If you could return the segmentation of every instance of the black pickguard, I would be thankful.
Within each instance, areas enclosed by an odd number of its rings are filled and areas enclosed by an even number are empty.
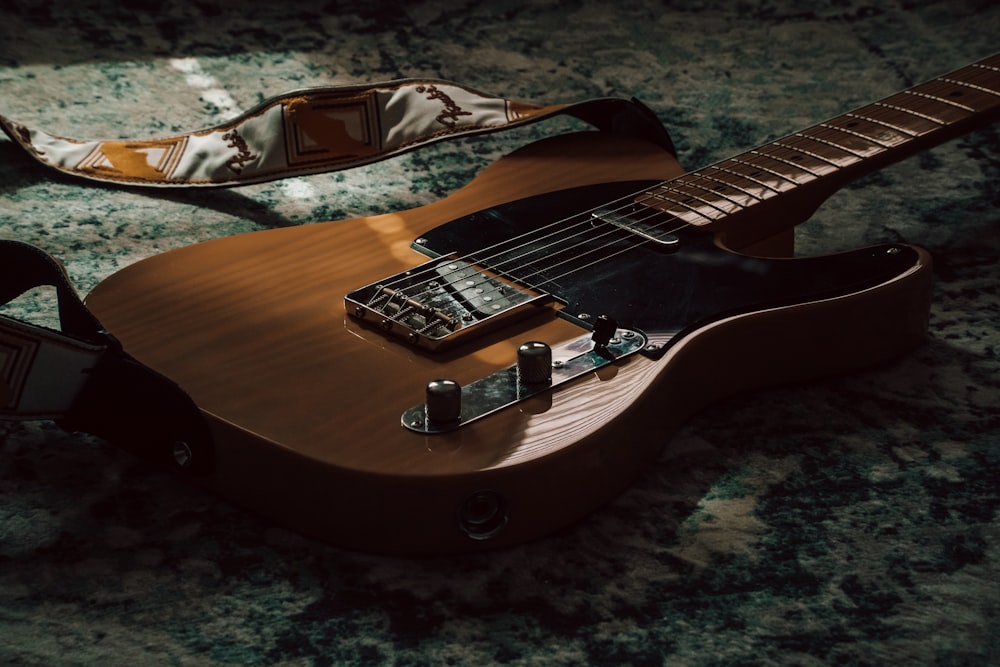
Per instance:
[[[609,245],[609,236],[575,245],[563,258],[556,252],[549,253],[549,261],[557,267],[520,277],[515,270],[506,274],[530,286],[545,282],[544,289],[566,305],[563,315],[572,319],[584,312],[588,317],[578,321],[585,325],[598,315],[608,315],[624,326],[655,334],[678,333],[730,315],[847,294],[885,282],[913,267],[918,254],[907,246],[881,245],[828,256],[788,259],[754,258],[719,249],[711,234],[691,228],[677,233],[680,241],[675,250],[662,249],[627,230],[614,230],[613,245]],[[591,210],[649,187],[653,183],[631,182],[570,189],[511,202],[456,219],[431,230],[416,248],[433,256],[476,256],[486,249],[555,222],[580,225]],[[590,261],[599,254],[619,253],[600,262]],[[569,274],[575,263],[583,268]]]

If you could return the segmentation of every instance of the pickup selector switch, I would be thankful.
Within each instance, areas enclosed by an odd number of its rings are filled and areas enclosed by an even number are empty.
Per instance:
[[[519,347],[517,353],[517,365],[519,381],[524,384],[533,385],[551,382],[552,370],[552,351],[549,345],[538,341],[529,341]]]
[[[462,406],[462,389],[458,383],[449,379],[438,379],[428,383],[426,387],[426,418],[431,422],[438,424],[447,424],[456,422],[460,419]]]
[[[594,325],[592,338],[597,348],[605,348],[616,333],[618,328],[618,324],[616,320],[605,315],[601,315],[595,320]]]

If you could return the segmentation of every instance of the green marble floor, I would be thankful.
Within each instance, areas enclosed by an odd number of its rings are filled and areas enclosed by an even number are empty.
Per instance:
[[[921,244],[936,258],[930,333],[926,344],[892,364],[844,377],[729,399],[694,418],[676,433],[649,432],[664,451],[625,494],[573,528],[521,547],[473,556],[408,559],[353,553],[312,541],[245,512],[90,437],[65,433],[49,422],[0,423],[0,663],[15,665],[889,665],[983,665],[1000,663],[1000,491],[1000,135],[993,125],[854,182],[832,197],[797,233],[797,252],[817,255],[885,241]],[[212,127],[287,89],[419,77],[445,78],[516,99],[561,103],[604,95],[641,98],[669,129],[685,167],[698,168],[1000,51],[1000,6],[990,2],[640,2],[306,2],[166,2],[154,11],[131,2],[0,3],[0,114],[56,135],[84,138],[147,138]],[[172,248],[237,233],[411,208],[444,198],[500,155],[570,125],[557,120],[521,130],[446,143],[360,169],[223,190],[149,191],[90,184],[46,171],[8,141],[0,141],[0,236],[37,244],[61,259],[82,293],[122,267]],[[13,304],[4,312],[44,323],[55,323],[53,303],[44,296]]]

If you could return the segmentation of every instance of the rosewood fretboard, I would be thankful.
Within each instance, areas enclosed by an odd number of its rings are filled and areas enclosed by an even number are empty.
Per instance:
[[[988,58],[840,116],[657,186],[638,199],[641,204],[654,208],[688,224],[711,227],[777,197],[805,189],[829,194],[845,184],[867,173],[959,135],[1000,116],[1000,53]]]

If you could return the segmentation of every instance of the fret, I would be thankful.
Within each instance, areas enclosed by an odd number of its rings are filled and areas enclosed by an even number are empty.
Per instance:
[[[769,144],[748,152],[759,163],[768,164],[771,169],[792,180],[799,184],[804,184],[815,180],[818,174],[812,172],[804,166],[797,164],[796,160],[801,160],[796,152]]]
[[[1000,91],[989,86],[996,77],[992,77],[986,72],[973,71],[973,75],[966,75],[962,78],[963,72],[957,72],[954,76],[948,77],[942,77],[942,81],[955,85],[970,88],[993,96],[994,100],[1000,97]],[[980,74],[980,76],[973,76],[976,74]]]
[[[984,66],[981,62],[951,73],[941,78],[941,80],[958,83],[994,95],[1000,95],[1000,68]]]
[[[666,194],[670,190],[662,184],[651,191],[645,193],[648,197],[641,196],[636,198],[635,202],[668,214],[682,222],[697,226],[705,225],[727,216],[720,211],[707,207],[697,208],[686,204]]]
[[[980,87],[963,84],[961,81],[943,79],[921,86],[914,90],[918,93],[932,96],[938,100],[945,100],[949,103],[964,110],[969,113],[982,113],[1000,104],[1000,93],[985,90]]]
[[[856,112],[835,118],[823,123],[818,127],[849,133],[888,148],[900,146],[910,141],[914,135],[871,119],[859,116]]]
[[[1000,63],[992,65],[989,64],[985,61],[979,63],[975,63],[969,67],[985,70],[988,70],[994,72],[1000,72]]]
[[[677,182],[704,190],[708,195],[699,197],[718,208],[732,212],[756,203],[756,199],[749,197],[744,193],[741,195],[727,182],[712,178],[705,173],[706,170],[700,170],[693,173],[680,177]]]
[[[985,59],[971,65],[970,67],[976,67],[989,68],[999,73],[1000,73],[1000,53],[998,53]]]
[[[1000,84],[1000,77],[987,70],[972,70],[967,74],[961,71],[935,80],[934,94],[944,97],[948,97],[969,107],[974,111],[983,111],[996,104],[1000,99],[1000,92],[997,88]]]
[[[733,202],[712,196],[711,191],[696,185],[690,181],[690,175],[685,175],[662,186],[664,189],[672,192],[680,197],[680,203],[694,208],[704,215],[715,216],[711,209],[713,209],[724,216],[737,212],[741,207],[736,206]]]
[[[927,134],[938,130],[946,124],[914,110],[888,104],[883,101],[864,107],[865,116],[898,127],[903,127],[912,132],[917,136]]]
[[[936,132],[945,140],[954,124],[977,120],[977,116],[1000,116],[1000,58],[1000,54],[780,139],[655,187],[634,200],[682,223],[699,226],[708,226],[803,186],[842,173],[831,185],[838,186],[864,172],[866,161],[881,164],[909,153],[904,148],[917,140],[922,146],[932,142]]]
[[[739,156],[727,160],[727,164],[732,163],[734,170],[746,169],[746,175],[759,181],[779,193],[788,191],[797,187],[797,183],[781,173],[770,169],[765,165],[760,163],[765,161],[760,157],[745,153]]]
[[[831,130],[823,125],[819,125],[805,130],[796,136],[808,141],[817,147],[821,146],[828,159],[841,169],[846,168],[860,161],[864,157],[855,152],[851,151],[840,142],[831,136]]]
[[[914,90],[907,90],[887,98],[880,103],[893,108],[902,109],[936,122],[942,125],[949,125],[965,119],[970,116],[971,112],[954,105],[943,102],[933,97],[918,93]]]
[[[821,138],[834,144],[858,158],[867,158],[884,151],[887,147],[881,143],[855,132],[847,130],[830,122],[817,126],[816,135]]]
[[[918,93],[932,96],[936,99],[945,101],[970,113],[982,113],[997,107],[1000,102],[1000,93],[985,88],[977,85],[968,85],[959,80],[940,79],[913,89]]]
[[[657,195],[645,200],[635,202],[666,214],[680,222],[686,225],[701,226],[707,225],[719,218],[704,215],[695,210],[689,208],[667,197]]]
[[[826,132],[822,126],[816,126],[802,131],[794,135],[795,139],[809,146],[812,151],[835,166],[842,168],[853,164],[858,161],[858,156],[825,136]]]
[[[774,192],[756,182],[743,177],[718,165],[713,165],[697,171],[697,174],[718,184],[712,189],[745,207],[750,206],[763,200]]]
[[[977,110],[967,105],[957,98],[963,95],[964,91],[954,86],[939,80],[930,82],[906,91],[909,95],[914,95],[969,113],[973,113]]]

